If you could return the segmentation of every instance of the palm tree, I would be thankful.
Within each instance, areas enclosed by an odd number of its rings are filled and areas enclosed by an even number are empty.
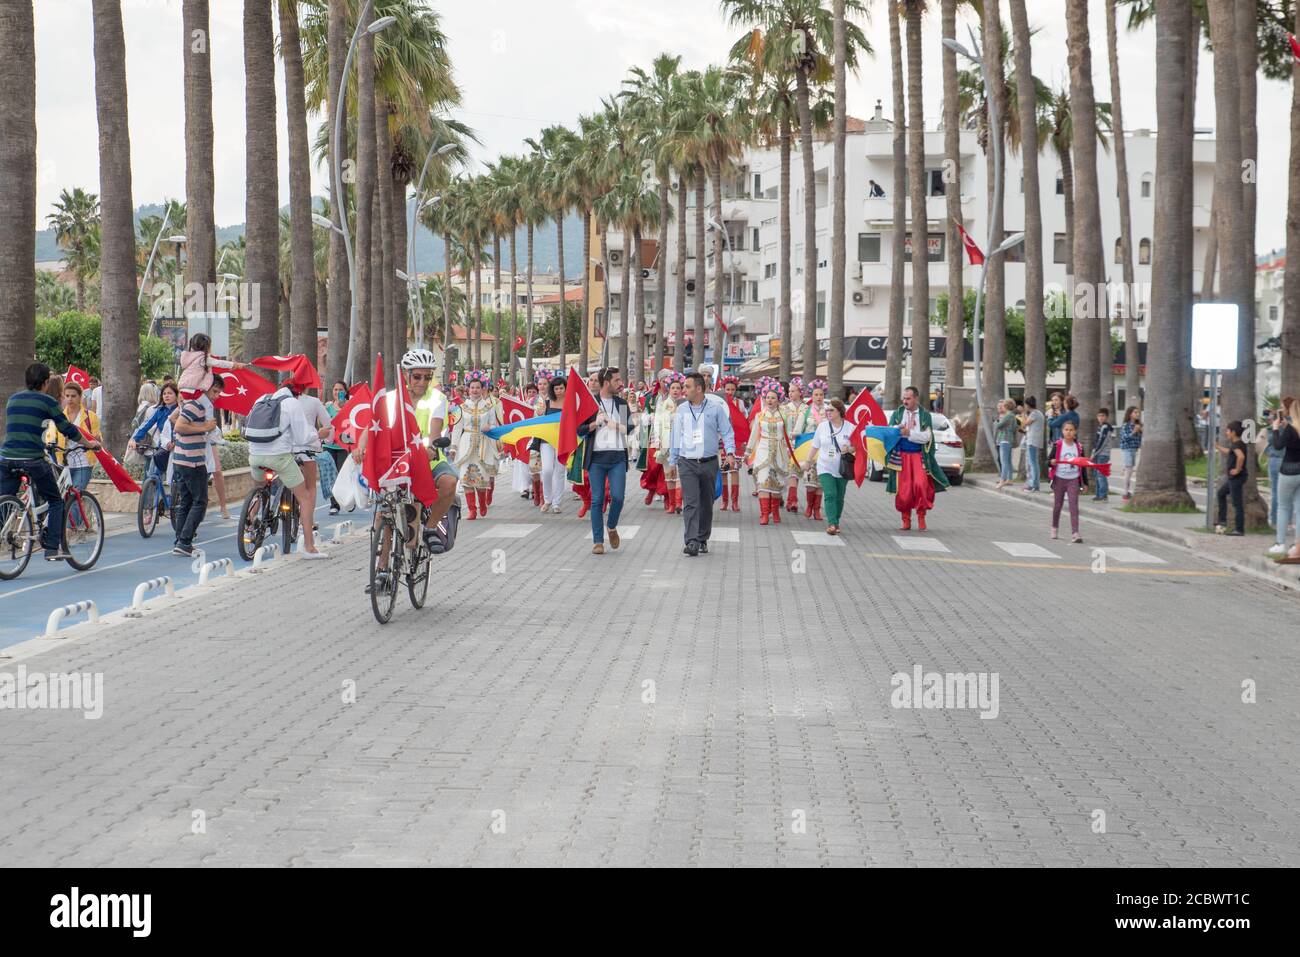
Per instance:
[[[339,186],[339,207],[330,209],[334,228],[330,230],[328,284],[330,293],[328,327],[328,377],[331,382],[344,380],[351,320],[350,311],[353,294],[346,250],[339,232],[343,221],[354,209],[349,207],[347,184],[342,182]],[[328,163],[332,178],[333,157],[347,155],[346,143],[334,143],[334,117],[348,39],[346,35],[349,19],[346,0],[328,0],[325,51],[327,65],[324,71],[317,70],[318,79],[323,73],[327,109]],[[314,48],[308,42],[307,48],[309,55]],[[321,50],[318,42],[314,50]]]
[[[943,118],[945,162],[946,169],[945,202],[947,217],[947,279],[948,311],[946,327],[945,385],[950,388],[964,386],[964,350],[965,346],[963,276],[964,258],[958,225],[962,223],[960,175],[960,112],[957,57],[955,51],[944,46],[942,50]],[[944,39],[955,39],[957,0],[942,0],[941,17],[941,34]],[[1017,0],[1012,0],[1012,15],[1014,20]],[[1026,204],[1030,196],[1026,193]],[[1039,232],[1041,246],[1041,225]]]
[[[929,275],[927,199],[926,194],[924,120],[922,93],[922,60],[921,17],[926,7],[925,0],[902,0],[907,25],[908,95],[908,146],[907,169],[911,208],[912,283],[912,323],[911,384],[925,399],[929,394]]]
[[[120,0],[94,0],[92,8],[94,43],[95,89],[99,139],[102,254],[100,267],[101,285],[101,354],[104,379],[113,385],[106,391],[102,433],[109,448],[126,448],[140,372],[140,345],[135,264],[135,249],[125,52]]]
[[[292,296],[289,315],[289,352],[303,354],[315,361],[317,311],[314,254],[315,244],[311,205],[310,161],[305,94],[305,82],[299,31],[297,0],[279,0],[280,49],[284,64],[286,113],[289,154],[290,229],[292,243]]]
[[[1193,503],[1187,489],[1179,421],[1187,391],[1183,355],[1185,317],[1190,309],[1191,291],[1185,272],[1191,261],[1190,192],[1186,187],[1192,176],[1192,142],[1181,135],[1162,135],[1157,140],[1156,155],[1154,247],[1143,448],[1132,505],[1137,508],[1191,507]],[[1156,58],[1156,108],[1159,129],[1181,130],[1195,100],[1194,87],[1187,83],[1188,73],[1198,54],[1199,27],[1194,33],[1190,6],[1177,0],[1156,0],[1156,45],[1162,54]]]
[[[405,350],[398,347],[395,327],[397,323],[393,209],[394,189],[392,171],[391,106],[380,88],[377,77],[374,103],[375,117],[375,132],[376,184],[375,199],[376,215],[372,225],[372,255],[376,261],[374,284],[375,301],[379,307],[380,349],[390,361],[397,361]]]
[[[1140,404],[1140,365],[1137,333],[1133,320],[1135,293],[1131,217],[1118,52],[1116,14],[1116,0],[1106,0],[1106,25],[1113,128],[1114,132],[1120,225],[1120,251],[1124,286],[1123,311],[1125,342],[1125,393],[1127,404]]]
[[[47,225],[54,229],[58,245],[67,252],[65,262],[75,277],[76,309],[83,312],[86,307],[86,281],[99,269],[100,241],[100,213],[98,196],[77,187],[70,192],[64,188],[54,206],[54,212],[47,215]]]
[[[6,93],[0,106],[0,209],[5,210],[7,228],[0,233],[0,379],[9,391],[23,380],[23,372],[34,356],[36,281],[35,261],[36,187],[35,59],[33,7],[30,0],[0,0],[0,88]],[[0,407],[0,429],[4,428],[4,410]]]
[[[1024,360],[1025,396],[1032,395],[1043,401],[1046,390],[1046,349],[1044,307],[1044,251],[1038,157],[1040,152],[1038,83],[1032,72],[1031,36],[1024,0],[1011,0],[1010,9],[1014,41],[1013,46],[1025,213],[1024,225],[1025,231],[1024,253],[1025,267],[1024,313],[1025,333]],[[949,323],[950,336],[954,325]]]
[[[181,0],[181,21],[183,29],[185,91],[185,284],[200,283],[205,287],[217,281],[217,229],[213,208],[212,50],[209,44],[211,33],[208,27],[208,0]]]
[[[1286,228],[1287,263],[1284,274],[1284,296],[1281,341],[1281,395],[1300,395],[1300,60],[1292,64],[1292,101],[1290,113],[1290,134],[1291,140],[1288,173],[1288,198]],[[1296,5],[1294,33],[1300,34],[1300,5]]]
[[[544,194],[547,206],[556,227],[561,316],[563,312],[565,285],[564,222],[569,210],[576,204],[577,176],[572,159],[573,151],[580,149],[576,136],[569,130],[561,126],[552,126],[543,130],[539,141],[526,141],[542,154],[545,160]],[[561,320],[558,329],[559,361],[563,367],[567,348],[564,324]]]
[[[243,10],[246,130],[245,147],[246,169],[246,227],[247,249],[245,280],[258,288],[259,311],[246,330],[243,341],[245,358],[274,353],[280,348],[278,334],[279,300],[279,219],[274,34],[271,5],[263,0],[245,0]]]
[[[886,366],[882,399],[886,408],[896,408],[901,402],[905,315],[905,234],[906,210],[906,131],[902,45],[900,27],[900,0],[889,0],[888,12],[892,75],[893,108],[892,149],[893,164],[891,258],[891,287],[886,347]]]
[[[835,174],[832,201],[833,211],[832,254],[831,258],[832,274],[830,305],[828,357],[827,363],[829,394],[836,397],[842,396],[846,253],[845,242],[846,220],[846,118],[847,114],[846,71],[847,45],[844,0],[834,0],[833,7],[834,138],[833,155]]]
[[[372,353],[384,350],[382,335],[375,336],[375,319],[382,307],[382,277],[375,275],[372,256],[373,238],[376,227],[373,214],[377,164],[374,150],[375,136],[374,88],[375,80],[375,38],[366,28],[373,17],[373,13],[362,25],[360,37],[356,50],[356,108],[357,113],[354,199],[356,208],[355,216],[356,282],[355,298],[358,328],[355,333],[355,356],[354,369],[359,376],[372,367]]]

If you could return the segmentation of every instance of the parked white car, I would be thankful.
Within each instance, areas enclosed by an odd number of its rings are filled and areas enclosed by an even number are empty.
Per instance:
[[[937,463],[953,486],[960,486],[964,481],[965,453],[964,444],[949,419],[940,413],[931,413],[936,444],[935,453]],[[868,466],[868,476],[871,481],[883,481],[885,477],[884,470],[869,461]],[[886,419],[892,416],[892,412],[886,412]]]

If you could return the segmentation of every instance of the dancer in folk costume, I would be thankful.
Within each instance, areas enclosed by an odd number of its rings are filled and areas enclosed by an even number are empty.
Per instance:
[[[542,469],[541,474],[544,496],[543,513],[560,514],[567,482],[565,464],[558,460],[556,448],[548,443],[542,443],[540,451]],[[546,391],[547,401],[545,414],[556,414],[562,412],[567,384],[564,378],[557,375],[549,381]]]
[[[670,369],[662,369],[645,399],[641,416],[640,440],[637,466],[641,473],[640,486],[646,491],[645,504],[651,505],[656,495],[665,496],[665,511],[671,511],[671,499],[665,478],[663,464],[666,459],[667,447],[656,442],[656,425],[658,409],[668,395],[668,383],[674,375],[681,376]],[[656,455],[661,449],[666,453],[663,457]]]
[[[747,416],[750,429],[752,431],[754,418],[763,410],[763,395],[770,386],[776,386],[779,390],[780,386],[779,380],[774,377],[765,375],[759,377],[755,383],[753,400]],[[752,468],[748,468],[747,471],[751,478],[752,486],[751,497],[759,497],[759,487]]]
[[[781,388],[779,384],[770,384],[761,395],[762,407],[751,423],[751,434],[746,450],[746,462],[751,467],[759,489],[760,525],[768,525],[769,516],[776,524],[780,523],[781,495],[795,469],[790,441],[787,434],[785,420],[780,408]]]
[[[785,420],[787,434],[792,442],[798,436],[813,430],[810,405],[805,401],[804,385],[801,377],[795,376],[789,380],[788,401],[782,405],[781,410]],[[799,512],[798,499],[799,476],[797,471],[789,475],[785,506],[787,511],[795,513]]]
[[[902,437],[890,456],[886,492],[895,495],[895,506],[901,514],[901,530],[909,530],[911,526],[911,510],[916,509],[919,530],[926,530],[926,512],[933,508],[935,492],[948,488],[948,482],[935,457],[935,444],[931,413],[921,407],[917,388],[910,386],[904,390],[903,405],[892,413],[889,424],[900,429]]]
[[[677,466],[668,464],[671,442],[673,421],[677,407],[682,403],[684,376],[671,370],[664,370],[667,374],[660,379],[665,393],[657,399],[650,439],[655,459],[660,467],[665,490],[664,497],[664,513],[682,513],[682,494]]]
[[[735,446],[738,450],[745,447],[749,438],[749,422],[743,404],[737,395],[739,380],[735,375],[726,375],[721,381],[723,396],[728,408],[733,430]],[[722,481],[721,510],[727,510],[729,496],[731,511],[739,512],[740,466],[739,457],[733,457],[730,470],[724,466],[721,473]]]
[[[532,475],[529,462],[532,453],[527,451],[514,459],[512,474],[512,488],[521,498],[528,499],[532,494]],[[523,391],[522,401],[532,409],[535,415],[538,392],[537,386],[530,383]]]
[[[502,425],[496,402],[488,396],[487,387],[491,380],[487,373],[479,370],[471,370],[464,375],[468,386],[468,397],[460,407],[460,413],[453,432],[452,445],[456,453],[454,464],[459,471],[468,506],[468,520],[475,520],[479,513],[486,518],[489,502],[488,497],[492,479],[496,473],[500,454],[498,442],[483,435],[485,431]]]
[[[804,387],[808,399],[806,406],[808,423],[807,428],[800,432],[790,432],[791,441],[806,432],[814,432],[826,418],[826,395],[828,388],[827,383],[821,379],[815,379]],[[817,474],[817,457],[811,454],[806,466],[802,471],[800,480],[805,492],[805,517],[817,520],[823,520],[821,509],[823,493]]]
[[[531,478],[533,504],[540,509],[545,503],[544,489],[541,475],[542,470],[541,449],[543,442],[539,439],[534,439],[529,445],[529,461],[528,465]],[[534,387],[538,392],[533,404],[535,416],[547,415],[547,393],[550,376],[546,369],[535,372]]]

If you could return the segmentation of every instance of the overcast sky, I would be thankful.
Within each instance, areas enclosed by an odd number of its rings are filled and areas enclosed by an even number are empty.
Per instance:
[[[740,30],[727,27],[715,0],[654,0],[648,4],[609,0],[429,0],[441,16],[465,102],[459,116],[477,130],[484,146],[476,151],[479,161],[525,149],[524,138],[553,123],[573,124],[578,115],[598,109],[600,97],[614,92],[632,65],[647,65],[658,52],[682,54],[684,69],[721,61]],[[37,0],[36,9],[37,105],[39,165],[38,220],[41,225],[60,189],[81,185],[98,193],[98,164],[90,10],[86,0]],[[123,0],[135,205],[184,196],[181,0]],[[242,0],[211,0],[217,224],[228,225],[244,221],[244,119],[241,29]],[[1260,184],[1259,203],[1258,251],[1284,245],[1289,86],[1260,78]],[[1126,127],[1155,127],[1154,29],[1119,36]],[[883,0],[869,0],[872,19],[863,25],[876,52],[849,81],[848,105],[851,115],[869,117],[878,97],[890,112],[888,33]],[[1029,0],[1035,74],[1053,86],[1066,84],[1064,0]],[[926,19],[924,92],[927,128],[935,125],[941,105],[939,24],[937,12]],[[1109,99],[1103,2],[1092,0],[1093,71],[1099,100]],[[1198,94],[1197,127],[1215,126],[1210,56],[1202,54]],[[282,78],[280,70],[280,203],[288,202]],[[325,179],[315,170],[313,189],[323,196]],[[1099,162],[1113,162],[1111,155],[1099,152]],[[314,130],[321,117],[308,118]]]

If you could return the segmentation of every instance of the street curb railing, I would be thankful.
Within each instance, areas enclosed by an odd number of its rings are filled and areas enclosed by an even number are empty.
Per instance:
[[[92,600],[85,600],[54,609],[48,617],[43,637],[56,637],[59,624],[66,617],[86,612],[90,623],[98,623],[99,615],[96,603]]]

